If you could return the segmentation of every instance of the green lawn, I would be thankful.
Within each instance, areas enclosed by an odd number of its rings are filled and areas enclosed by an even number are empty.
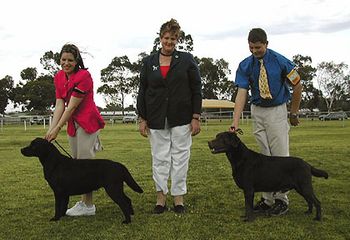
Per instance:
[[[97,155],[98,158],[108,158],[125,164],[144,191],[143,195],[136,193],[126,186],[125,191],[133,202],[135,214],[130,225],[122,225],[123,216],[120,209],[106,194],[103,189],[95,192],[94,196],[97,212],[95,216],[74,218],[66,217],[57,222],[48,222],[54,212],[54,200],[52,191],[43,177],[42,168],[37,158],[23,157],[20,153],[20,148],[26,145],[35,137],[44,135],[45,131],[42,126],[31,126],[25,132],[22,126],[4,126],[0,134],[0,239],[123,239],[240,239],[294,239],[350,239],[350,120],[344,122],[336,121],[321,122],[303,120],[301,126],[291,128],[290,136],[291,155],[302,157],[316,167],[326,170],[329,174],[329,179],[313,178],[315,193],[322,204],[323,212],[323,222],[312,221],[315,215],[309,216],[303,214],[307,207],[303,199],[294,190],[289,194],[290,208],[286,215],[279,217],[257,217],[253,223],[242,222],[240,218],[244,211],[244,199],[242,191],[234,184],[229,163],[224,154],[212,155],[207,146],[207,141],[211,139],[219,132],[228,129],[229,122],[209,122],[207,126],[203,125],[201,134],[193,138],[192,154],[188,179],[188,193],[185,199],[187,214],[178,216],[171,211],[161,215],[151,215],[155,202],[155,195],[152,177],[150,149],[148,140],[140,136],[135,125],[125,124],[107,125],[101,133],[104,150]],[[252,134],[250,122],[241,124],[244,134],[241,138],[249,148],[258,149]],[[58,138],[59,143],[68,150],[67,140],[64,131]],[[75,195],[70,201],[70,207],[81,198]],[[172,200],[169,196],[168,205],[172,207]],[[260,199],[260,194],[256,193],[256,200]]]

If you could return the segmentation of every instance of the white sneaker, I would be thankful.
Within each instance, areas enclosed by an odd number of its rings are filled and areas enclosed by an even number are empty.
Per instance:
[[[71,216],[86,216],[95,215],[95,211],[96,211],[95,205],[93,205],[90,207],[87,206],[84,202],[80,201],[79,201],[71,208],[66,211],[66,215]]]

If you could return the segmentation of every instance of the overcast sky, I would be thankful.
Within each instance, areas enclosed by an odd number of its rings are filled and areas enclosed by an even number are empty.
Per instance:
[[[46,0],[12,0],[0,2],[0,79],[9,74],[18,82],[22,70],[28,67],[37,67],[41,73],[40,57],[47,51],[59,52],[63,44],[68,42],[76,44],[80,49],[90,54],[83,56],[85,65],[89,68],[95,82],[95,91],[99,85],[100,70],[108,66],[112,59],[117,56],[127,55],[134,62],[140,52],[149,52],[152,48],[154,40],[162,23],[172,18],[178,20],[183,31],[187,34],[191,34],[194,41],[194,49],[193,54],[199,57],[211,57],[215,59],[222,58],[227,61],[232,72],[232,79],[239,62],[250,54],[248,49],[247,36],[250,29],[256,27],[264,28],[268,34],[269,48],[273,49],[291,59],[294,55],[299,54],[312,57],[314,66],[323,61],[345,62],[350,65],[350,6],[347,0],[257,0],[241,1],[229,0],[201,1],[179,0],[175,1],[155,0],[100,0],[96,1],[84,0],[62,0],[58,1]],[[105,106],[101,96],[96,96],[97,105]]]

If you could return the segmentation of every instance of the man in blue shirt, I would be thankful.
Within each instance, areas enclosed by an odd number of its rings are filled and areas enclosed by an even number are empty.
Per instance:
[[[287,103],[291,100],[289,119],[291,125],[296,126],[300,123],[297,116],[301,99],[302,86],[300,82],[300,77],[295,68],[294,63],[275,51],[267,48],[268,44],[266,32],[262,29],[258,28],[254,28],[249,32],[248,39],[249,49],[252,54],[241,62],[236,72],[235,84],[238,88],[235,102],[234,119],[229,131],[233,132],[239,128],[239,120],[246,103],[248,90],[251,90],[251,114],[253,122],[253,132],[262,154],[273,156],[289,156],[289,131]],[[288,212],[288,202],[287,192],[264,192],[260,201],[254,207],[255,212],[267,212],[271,215],[280,215]],[[292,88],[292,95],[289,89]]]

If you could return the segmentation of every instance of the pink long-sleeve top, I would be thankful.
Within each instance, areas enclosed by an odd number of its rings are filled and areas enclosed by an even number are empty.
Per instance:
[[[90,134],[95,132],[103,128],[105,124],[103,119],[98,110],[93,98],[93,82],[92,78],[90,74],[87,70],[81,69],[75,73],[71,74],[69,80],[67,78],[65,73],[62,69],[56,74],[54,78],[54,82],[56,90],[56,99],[63,99],[67,107],[71,96],[83,98],[82,102],[78,106],[71,117],[68,121],[67,132],[69,136],[75,136],[76,132],[74,121],[78,124],[83,128],[86,133]]]

